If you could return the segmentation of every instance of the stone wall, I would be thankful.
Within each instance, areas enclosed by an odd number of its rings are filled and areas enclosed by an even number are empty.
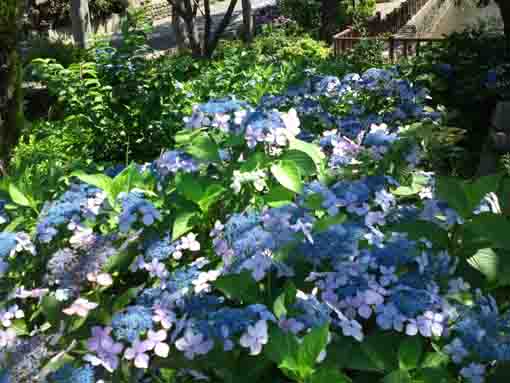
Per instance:
[[[172,11],[170,4],[165,0],[144,0],[141,5],[145,7],[148,15],[153,21],[157,21],[163,19],[171,17]]]

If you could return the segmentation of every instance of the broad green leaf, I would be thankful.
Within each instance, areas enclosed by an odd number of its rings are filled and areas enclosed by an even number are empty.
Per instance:
[[[290,150],[285,152],[281,159],[281,160],[294,162],[298,168],[300,172],[301,176],[309,176],[313,175],[316,171],[316,166],[313,160],[305,153],[300,151],[294,150]]]
[[[42,298],[41,305],[42,311],[46,318],[49,323],[56,326],[60,320],[63,316],[62,314],[63,304],[57,300],[54,296],[47,295]]]
[[[412,337],[406,337],[400,345],[398,353],[399,365],[401,370],[409,370],[417,368],[420,362],[423,350],[423,343],[422,338],[418,336]]]
[[[347,368],[356,370],[369,371],[389,372],[398,368],[398,349],[401,339],[398,335],[390,333],[376,333],[365,338],[361,343],[355,344],[352,350],[352,357]]]
[[[173,241],[177,239],[191,230],[193,226],[191,222],[194,217],[198,214],[196,211],[183,211],[178,213],[175,219],[172,230],[172,239]]]
[[[438,177],[436,181],[436,190],[438,197],[442,200],[446,201],[450,207],[457,211],[462,217],[469,217],[472,213],[472,209],[470,209],[470,204],[466,195],[461,181],[456,178],[452,177]]]
[[[294,304],[296,298],[297,290],[295,286],[292,282],[288,281],[285,286],[283,291],[277,298],[273,304],[273,311],[277,318],[280,318],[287,315],[287,308]]]
[[[448,355],[443,353],[437,352],[430,352],[425,355],[421,364],[421,368],[436,368],[448,364],[450,359],[449,359]]]
[[[407,371],[403,370],[397,370],[385,376],[382,381],[384,383],[412,383],[412,381],[411,377]]]
[[[300,194],[303,189],[303,184],[301,179],[299,170],[295,163],[291,161],[281,161],[271,167],[271,172],[276,179],[281,185],[294,192]]]
[[[218,184],[210,184],[207,188],[203,195],[198,202],[199,207],[204,213],[208,211],[211,206],[218,202],[222,198],[227,190],[222,186]]]
[[[433,367],[423,368],[419,370],[415,378],[415,381],[421,383],[449,383],[453,381],[448,371],[446,367]]]
[[[333,225],[341,224],[346,221],[347,217],[345,214],[340,213],[334,216],[330,216],[328,215],[315,221],[313,228],[314,232],[323,232],[327,230]]]
[[[325,350],[327,345],[329,332],[329,324],[320,327],[314,328],[311,332],[304,336],[299,348],[298,359],[300,364],[311,368],[315,365],[316,361],[319,356],[321,352]]]
[[[287,205],[291,203],[295,197],[295,193],[280,185],[276,185],[269,190],[269,191],[264,197],[265,202],[271,207],[278,207]]]
[[[110,192],[111,196],[115,199],[121,192],[128,192],[134,188],[144,189],[144,180],[143,176],[133,163],[127,167],[113,179]]]
[[[31,203],[29,199],[17,186],[10,182],[9,187],[9,193],[10,197],[14,203],[21,206],[30,207]]]
[[[251,274],[245,271],[239,274],[233,274],[224,276],[215,281],[213,285],[231,299],[235,299],[245,303],[258,303],[260,298],[258,286],[251,276]]]
[[[496,282],[498,275],[499,261],[498,256],[494,250],[490,248],[485,248],[477,251],[477,253],[468,259],[468,263],[474,268],[484,275],[488,280],[490,282]]]
[[[191,174],[179,174],[176,178],[176,187],[177,191],[190,201],[197,203],[201,200],[204,195],[204,188],[202,184],[199,179],[195,176]]]
[[[445,248],[449,246],[449,241],[448,232],[446,231],[436,224],[431,222],[419,220],[415,220],[413,221],[404,221],[389,226],[390,231],[407,233],[408,237],[413,240],[418,240],[422,238],[425,238],[429,240],[434,244],[439,247]]]
[[[349,383],[353,381],[350,378],[342,373],[338,369],[330,368],[321,368],[312,375],[306,383]]]
[[[193,138],[191,143],[183,149],[188,153],[197,159],[202,160],[216,162],[221,161],[219,153],[219,149],[216,143],[206,134],[203,134],[194,138]]]
[[[71,174],[79,179],[83,182],[96,187],[106,192],[106,193],[110,193],[112,185],[113,179],[103,174],[92,174],[94,175],[87,174],[81,171],[76,171]]]
[[[483,213],[475,216],[470,222],[466,224],[466,229],[476,234],[480,239],[484,238],[492,242],[493,246],[510,250],[510,221],[506,216],[490,213]]]
[[[289,138],[289,149],[294,150],[300,151],[305,153],[313,160],[317,167],[317,169],[321,169],[325,156],[321,149],[318,145],[310,143],[294,138]]]
[[[24,319],[15,319],[12,323],[12,327],[15,331],[17,335],[17,336],[21,336],[28,335],[28,328],[26,323]]]
[[[276,326],[271,326],[269,333],[269,340],[263,350],[266,357],[270,360],[276,363],[280,367],[297,373],[299,366],[297,351],[299,347],[299,343],[295,335],[290,332],[285,332]]]
[[[488,383],[506,383],[510,381],[510,363],[508,362],[498,362],[493,374],[488,381]]]
[[[436,182],[437,186],[437,193],[440,198],[445,201],[463,217],[467,218],[473,215],[473,210],[478,206],[485,195],[491,192],[497,192],[501,179],[501,175],[490,175],[478,179],[473,182],[464,181],[451,177],[439,177]]]

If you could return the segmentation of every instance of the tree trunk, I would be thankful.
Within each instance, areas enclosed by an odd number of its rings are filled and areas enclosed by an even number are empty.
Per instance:
[[[182,17],[180,17],[177,10],[175,6],[172,6],[172,24],[176,40],[177,49],[180,54],[186,49],[187,45],[186,38],[184,30],[184,26]]]
[[[506,41],[506,46],[507,54],[509,54],[510,52],[510,0],[495,0],[495,1],[499,8],[503,20],[504,26],[504,30]]]
[[[72,27],[73,37],[76,44],[80,47],[84,48],[88,48],[89,44],[88,41],[90,37],[91,27],[91,22],[90,17],[88,0],[71,0],[71,13]]]
[[[205,47],[204,56],[210,58],[214,52],[218,44],[220,38],[230,23],[232,16],[236,6],[238,0],[231,0],[229,6],[220,23],[212,35],[210,40]]]
[[[321,22],[319,32],[319,36],[321,40],[328,42],[332,42],[332,38],[336,30],[337,18],[339,14],[338,9],[339,11],[340,2],[337,0],[321,0]]]
[[[251,0],[242,0],[242,6],[243,26],[242,37],[245,42],[251,42],[253,38],[253,28],[254,30],[253,20]]]
[[[0,8],[0,162],[7,162],[12,150],[18,141],[23,123],[23,104],[21,84],[22,83],[21,70],[17,51],[19,27],[19,21],[21,17],[23,2],[22,0],[2,0],[5,2]]]

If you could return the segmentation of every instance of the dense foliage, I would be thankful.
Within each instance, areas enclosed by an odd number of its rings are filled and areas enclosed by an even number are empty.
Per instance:
[[[502,213],[507,207],[497,194],[509,183],[497,175],[469,183],[437,176],[428,168],[438,153],[448,150],[450,129],[443,125],[443,112],[430,107],[429,91],[402,78],[397,67],[337,77],[307,74],[299,84],[281,91],[242,100],[229,96],[191,105],[182,120],[173,115],[173,148],[162,152],[154,161],[92,172],[79,171],[53,179],[54,187],[37,190],[4,178],[0,217],[0,243],[2,304],[0,337],[3,381],[26,382],[188,382],[192,380],[271,382],[397,382],[504,381],[508,356],[508,316],[498,300],[506,285],[509,219]],[[88,76],[88,87],[113,73],[93,63],[81,66],[82,75],[105,70],[105,74]],[[145,61],[125,60],[111,63],[129,80],[129,65],[145,65]],[[171,78],[165,85],[184,93]],[[95,105],[79,106],[83,116]],[[69,108],[84,98],[69,99]],[[119,87],[130,87],[130,81],[119,81]],[[128,88],[118,96],[137,94]],[[74,89],[71,79],[61,89]],[[171,104],[161,108],[172,114]]]
[[[411,65],[411,78],[419,78],[427,84],[433,91],[434,98],[437,102],[447,106],[450,111],[455,111],[456,115],[452,117],[450,123],[467,131],[466,138],[463,144],[464,149],[463,165],[459,170],[462,175],[472,176],[477,167],[479,155],[488,133],[492,114],[498,101],[507,100],[510,96],[509,69],[508,58],[505,52],[505,39],[501,35],[490,33],[483,27],[478,27],[461,33],[452,34],[440,44],[430,47],[416,60]]]
[[[127,8],[127,0],[89,0],[89,8],[91,13],[91,17],[95,19],[107,17],[114,13],[121,13]],[[70,8],[71,0],[49,0],[45,6],[47,10],[46,16],[51,23],[57,25],[65,25],[70,23]]]

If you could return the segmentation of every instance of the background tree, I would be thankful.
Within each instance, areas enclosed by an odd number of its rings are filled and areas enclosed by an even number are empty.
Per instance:
[[[75,43],[79,46],[83,48],[87,48],[91,30],[91,21],[89,9],[89,0],[71,0],[71,12],[72,28],[73,36]]]
[[[203,6],[200,6],[196,0],[167,0],[171,5],[176,16],[181,19],[183,24],[182,33],[185,36],[177,36],[178,40],[186,40],[191,50],[193,56],[199,58],[207,58],[211,57],[218,44],[220,38],[230,23],[236,5],[238,0],[231,0],[227,9],[221,20],[216,28],[214,28],[210,5],[210,0],[203,0]],[[201,17],[204,22],[204,33],[200,36],[198,32],[197,23]]]
[[[7,162],[11,152],[18,140],[23,123],[23,108],[21,82],[22,78],[21,69],[17,49],[18,46],[20,23],[24,2],[23,0],[2,0],[0,4],[0,161]]]
[[[242,0],[243,29],[242,34],[243,39],[247,42],[251,41],[253,37],[253,30],[254,26],[253,24],[252,7],[251,0]]]

